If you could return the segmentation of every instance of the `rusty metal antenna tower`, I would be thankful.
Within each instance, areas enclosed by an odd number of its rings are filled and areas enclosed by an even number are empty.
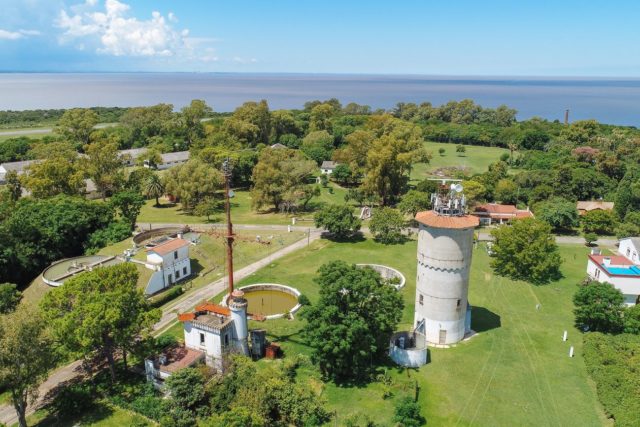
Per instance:
[[[230,297],[234,289],[233,266],[233,247],[234,237],[233,228],[231,220],[230,203],[230,183],[232,170],[232,166],[229,157],[224,161],[222,166],[225,184],[225,208],[227,227],[226,246],[227,244],[226,253],[226,260],[228,276],[228,294]]]

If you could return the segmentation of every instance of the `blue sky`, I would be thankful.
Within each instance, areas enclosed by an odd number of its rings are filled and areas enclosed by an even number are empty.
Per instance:
[[[640,12],[640,1],[464,1],[315,1],[241,0],[237,1],[161,0],[0,0],[0,71],[191,71],[471,75],[580,76],[619,76],[640,77],[640,33],[637,22]]]

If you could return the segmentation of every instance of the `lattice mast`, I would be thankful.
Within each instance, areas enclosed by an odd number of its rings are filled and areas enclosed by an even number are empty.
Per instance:
[[[234,239],[233,226],[231,221],[230,202],[230,182],[232,170],[232,166],[229,157],[223,163],[223,172],[225,184],[225,210],[227,226],[226,245],[226,259],[228,279],[228,295],[231,296],[234,290],[233,251],[233,245],[235,238]]]

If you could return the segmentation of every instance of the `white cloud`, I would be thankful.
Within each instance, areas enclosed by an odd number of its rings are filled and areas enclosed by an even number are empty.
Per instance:
[[[22,29],[15,31],[11,31],[0,29],[0,40],[16,40],[31,36],[36,36],[42,34],[38,31],[34,30],[26,30]]]
[[[83,4],[71,8],[71,12],[62,10],[56,23],[58,27],[64,30],[61,41],[80,39],[83,44],[93,42],[97,52],[117,56],[173,56],[186,47],[185,39],[190,35],[188,29],[180,30],[175,29],[167,22],[176,20],[174,15],[169,13],[169,20],[165,19],[160,12],[154,11],[150,19],[142,20],[132,17],[128,13],[130,6],[117,0],[105,0],[103,11],[95,11],[97,0],[88,0]]]

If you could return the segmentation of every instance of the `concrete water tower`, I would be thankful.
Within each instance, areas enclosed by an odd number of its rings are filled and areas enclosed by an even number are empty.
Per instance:
[[[424,334],[429,343],[443,345],[459,342],[471,329],[471,313],[468,301],[469,274],[471,266],[474,228],[479,225],[479,218],[465,214],[466,203],[460,183],[448,185],[445,179],[437,192],[432,195],[432,210],[417,213],[416,219],[419,224],[417,259],[418,263],[417,270],[415,312],[414,324],[415,330]]]

